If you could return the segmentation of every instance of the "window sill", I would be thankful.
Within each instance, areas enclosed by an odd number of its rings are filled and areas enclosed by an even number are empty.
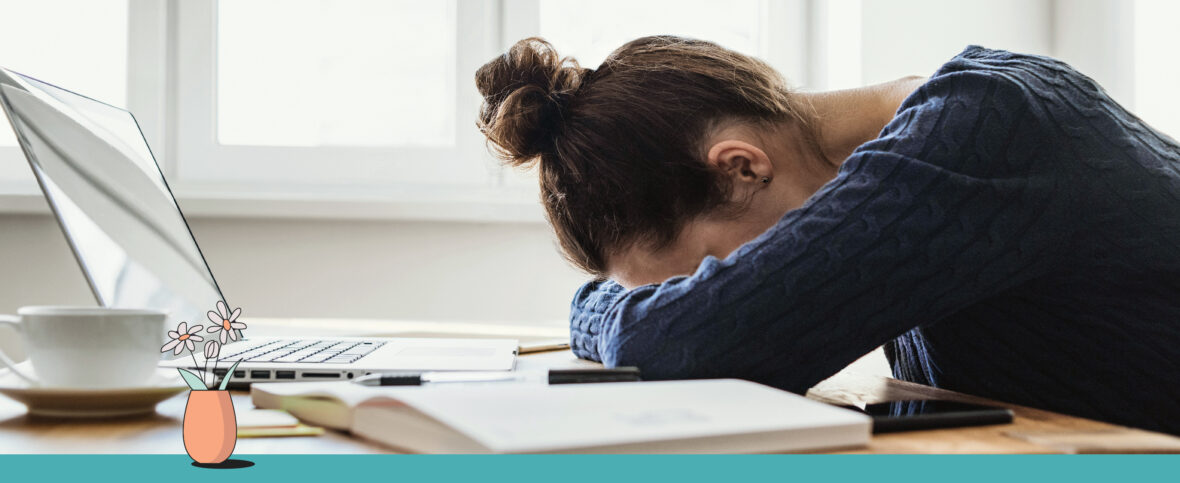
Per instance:
[[[176,195],[185,216],[191,218],[255,218],[420,221],[433,221],[487,223],[545,223],[543,211],[535,195],[524,190],[500,189],[481,189],[461,190],[450,188],[434,193],[397,193],[380,196],[347,195],[335,193],[254,193],[193,191],[177,190]],[[0,214],[51,214],[50,209],[39,191],[9,190],[0,194]]]

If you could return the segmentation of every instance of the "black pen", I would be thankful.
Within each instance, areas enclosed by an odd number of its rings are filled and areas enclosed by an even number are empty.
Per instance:
[[[373,373],[354,379],[352,383],[368,386],[414,386],[426,384],[455,383],[504,382],[525,381],[538,374],[523,372],[411,372]],[[554,369],[548,371],[546,382],[551,385],[565,384],[611,382],[632,382],[640,380],[638,368],[632,367],[619,367],[611,369]]]
[[[367,375],[354,379],[353,383],[369,386],[401,386],[443,383],[505,382],[524,380],[524,374],[516,372],[443,372],[410,372],[376,373]]]

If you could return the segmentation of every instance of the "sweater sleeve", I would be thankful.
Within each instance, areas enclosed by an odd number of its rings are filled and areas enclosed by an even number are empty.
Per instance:
[[[936,322],[976,302],[1043,274],[1057,261],[1070,210],[1070,197],[1055,193],[1058,169],[1041,150],[1050,149],[1032,96],[1024,85],[997,69],[982,69],[970,58],[956,58],[907,99],[877,139],[859,147],[843,164],[837,176],[800,208],[789,212],[773,227],[723,260],[707,257],[692,275],[627,291],[608,283],[584,286],[572,309],[574,347],[579,356],[600,360],[608,366],[632,365],[640,367],[646,379],[739,377],[801,393],[865,353],[912,328]]]
[[[570,346],[573,352],[577,357],[601,362],[598,345],[601,340],[599,336],[603,315],[615,301],[619,299],[624,292],[623,286],[610,280],[589,282],[580,287],[571,303],[570,324]]]

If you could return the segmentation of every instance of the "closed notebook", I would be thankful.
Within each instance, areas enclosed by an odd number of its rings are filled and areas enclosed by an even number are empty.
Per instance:
[[[816,402],[794,394],[747,381],[707,380],[558,385],[524,384],[486,384],[462,387],[455,385],[390,388],[379,398],[366,400],[353,410],[352,433],[398,449],[419,453],[755,453],[802,451],[863,446],[869,442],[871,419],[862,414]]]

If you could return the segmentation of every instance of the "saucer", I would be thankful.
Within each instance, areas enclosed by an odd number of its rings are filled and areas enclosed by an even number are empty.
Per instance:
[[[171,368],[161,368],[156,371],[148,382],[142,386],[122,388],[90,388],[34,387],[7,369],[0,369],[0,393],[27,406],[29,415],[59,418],[89,418],[133,416],[153,413],[158,403],[188,389],[176,370]],[[32,372],[27,363],[21,363],[21,368],[27,372]]]

